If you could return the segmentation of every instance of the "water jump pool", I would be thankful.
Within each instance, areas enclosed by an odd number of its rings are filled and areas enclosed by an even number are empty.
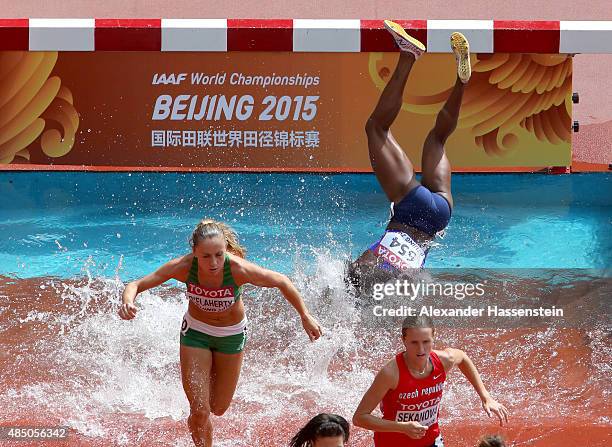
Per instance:
[[[377,238],[387,222],[389,204],[372,175],[244,174],[117,173],[4,172],[1,176],[1,230],[5,237],[0,243],[0,265],[4,274],[23,278],[49,276],[67,278],[83,275],[84,266],[97,274],[112,277],[119,271],[122,280],[129,280],[152,270],[172,256],[184,252],[191,227],[205,215],[215,216],[233,225],[244,241],[252,259],[288,274],[295,272],[297,261],[311,274],[316,254],[326,250],[329,256],[339,259],[357,256]],[[534,268],[604,268],[609,266],[612,237],[609,230],[612,174],[587,174],[560,176],[514,174],[486,175],[455,175],[453,186],[458,207],[446,235],[428,261],[429,267]]]
[[[216,443],[223,446],[282,446],[310,416],[324,410],[350,416],[378,368],[400,348],[393,326],[370,331],[364,325],[353,295],[347,292],[342,277],[343,262],[367,247],[384,230],[389,206],[372,175],[77,173],[0,173],[0,267],[0,328],[3,357],[0,400],[4,419],[29,424],[64,424],[76,431],[70,445],[131,445],[188,446],[191,442],[184,420],[189,408],[181,388],[178,366],[178,329],[186,304],[177,283],[146,292],[139,300],[139,317],[128,323],[115,315],[124,283],[151,270],[168,259],[188,251],[187,238],[202,215],[218,217],[234,226],[255,261],[290,275],[325,329],[325,336],[316,343],[309,343],[286,305],[274,291],[250,290],[245,298],[250,329],[244,367],[234,402],[228,413],[214,422]],[[455,214],[447,233],[430,255],[428,266],[452,268],[559,268],[574,272],[609,267],[612,242],[610,228],[612,177],[609,173],[559,176],[506,174],[502,175],[460,175],[454,176]],[[501,432],[518,445],[605,445],[610,423],[609,382],[609,314],[588,328],[534,328],[462,330],[440,329],[437,344],[461,346],[470,352],[491,392],[512,410],[511,424]],[[485,421],[468,382],[457,374],[446,391],[441,419],[447,445],[467,445],[485,431],[499,431],[494,422]],[[370,446],[371,433],[355,429],[350,446]]]

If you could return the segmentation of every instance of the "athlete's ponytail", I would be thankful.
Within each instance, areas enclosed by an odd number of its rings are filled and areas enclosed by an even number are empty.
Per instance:
[[[229,252],[240,257],[245,258],[246,254],[246,250],[239,244],[237,236],[233,229],[224,223],[216,221],[212,219],[204,219],[197,225],[192,234],[190,240],[190,244],[193,248],[200,241],[209,238],[219,236],[223,237],[226,243]]]
[[[317,439],[327,437],[333,437],[342,436],[344,441],[347,442],[349,438],[349,424],[343,417],[333,414],[327,414],[323,413],[316,416],[309,421],[292,439],[289,445],[291,447],[312,447]]]

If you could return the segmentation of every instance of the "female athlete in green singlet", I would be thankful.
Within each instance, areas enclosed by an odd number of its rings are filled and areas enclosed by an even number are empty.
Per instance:
[[[123,303],[119,311],[121,318],[130,320],[135,317],[137,310],[134,301],[137,294],[172,279],[187,283],[186,297],[189,301],[188,310],[183,319],[180,340],[180,356],[182,384],[190,405],[188,424],[196,447],[212,447],[212,428],[210,413],[221,416],[228,409],[236,388],[241,368],[246,337],[246,319],[242,296],[242,286],[247,283],[262,287],[277,288],[300,315],[303,327],[312,341],[321,336],[321,328],[315,319],[311,316],[293,283],[284,275],[258,266],[244,259],[245,250],[238,244],[235,233],[225,224],[211,220],[203,220],[195,229],[191,237],[192,252],[170,261],[152,273],[128,284],[123,293]]]

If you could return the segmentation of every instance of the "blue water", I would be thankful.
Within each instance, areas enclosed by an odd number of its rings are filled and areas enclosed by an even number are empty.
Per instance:
[[[345,259],[357,256],[380,236],[387,222],[389,205],[373,175],[239,174],[1,172],[0,180],[0,274],[21,278],[44,276],[68,278],[89,274],[119,278],[125,281],[150,272],[166,261],[189,251],[188,239],[193,228],[202,217],[210,217],[225,221],[234,227],[253,261],[288,274],[298,269],[305,272],[322,258]],[[454,175],[453,180],[455,211],[445,236],[430,253],[427,265],[431,267],[602,268],[610,266],[612,243],[612,173],[551,176],[530,174]]]

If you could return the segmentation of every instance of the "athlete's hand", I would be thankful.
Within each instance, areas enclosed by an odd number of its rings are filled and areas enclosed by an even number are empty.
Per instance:
[[[409,422],[397,422],[400,424],[400,428],[401,432],[413,439],[420,439],[424,437],[429,427],[422,425],[417,422],[411,421]]]
[[[498,416],[500,421],[500,425],[503,426],[504,422],[508,423],[508,416],[509,412],[504,406],[493,399],[490,399],[483,401],[482,405],[484,410],[490,418],[493,413]]]
[[[309,314],[305,314],[301,319],[302,325],[304,329],[308,335],[311,341],[318,339],[322,335],[322,331],[320,326],[318,322]]]
[[[137,310],[136,306],[132,303],[123,303],[120,308],[118,313],[121,318],[125,320],[130,320],[134,318],[136,316]]]

